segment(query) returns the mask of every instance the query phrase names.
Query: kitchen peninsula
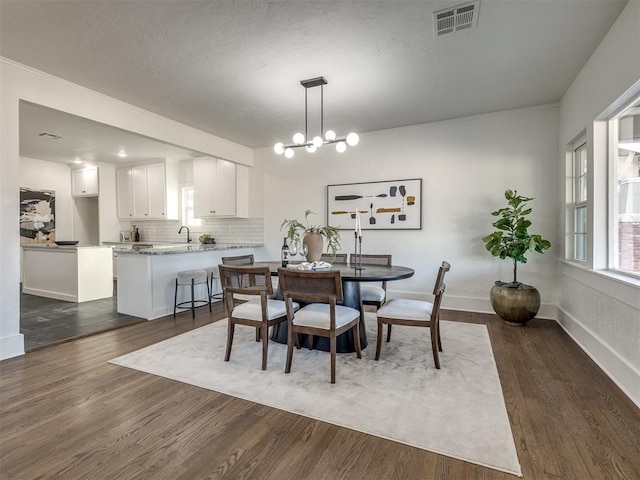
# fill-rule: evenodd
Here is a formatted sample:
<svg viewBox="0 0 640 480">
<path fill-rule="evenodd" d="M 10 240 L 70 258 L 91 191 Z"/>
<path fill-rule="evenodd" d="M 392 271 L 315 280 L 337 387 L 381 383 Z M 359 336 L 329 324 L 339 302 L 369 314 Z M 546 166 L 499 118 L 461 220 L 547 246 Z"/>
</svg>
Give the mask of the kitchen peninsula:
<svg viewBox="0 0 640 480">
<path fill-rule="evenodd" d="M 60 246 L 53 244 L 23 244 L 22 283 L 23 293 L 72 302 L 78 303 L 112 297 L 113 293 L 112 248 L 105 246 L 80 246 L 70 245 Z"/>
<path fill-rule="evenodd" d="M 117 312 L 151 320 L 172 314 L 177 271 L 217 268 L 223 256 L 231 256 L 253 254 L 253 248 L 262 245 L 226 244 L 214 244 L 210 245 L 177 245 L 120 251 L 117 257 Z M 206 286 L 196 286 L 196 298 L 206 298 Z M 178 289 L 178 303 L 191 294 L 184 289 Z"/>
</svg>

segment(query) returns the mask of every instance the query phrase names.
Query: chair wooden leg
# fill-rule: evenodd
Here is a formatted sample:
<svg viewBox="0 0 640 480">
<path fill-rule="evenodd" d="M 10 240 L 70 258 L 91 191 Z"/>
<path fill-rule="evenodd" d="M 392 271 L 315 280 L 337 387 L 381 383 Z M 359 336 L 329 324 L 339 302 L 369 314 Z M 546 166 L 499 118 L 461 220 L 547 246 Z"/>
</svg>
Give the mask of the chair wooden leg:
<svg viewBox="0 0 640 480">
<path fill-rule="evenodd" d="M 262 370 L 267 370 L 268 346 L 268 324 L 264 321 L 261 329 L 262 345 Z"/>
<path fill-rule="evenodd" d="M 430 333 L 432 348 L 434 359 L 434 361 L 436 369 L 440 369 L 440 365 L 439 358 L 437 342 L 437 333 L 432 326 L 431 328 L 430 326 Z"/>
<path fill-rule="evenodd" d="M 355 345 L 357 357 L 359 359 L 362 359 L 361 350 L 359 327 L 359 320 L 355 325 L 353 331 L 354 329 L 355 341 Z"/>
<path fill-rule="evenodd" d="M 443 351 L 442 346 L 441 340 L 439 322 L 439 318 L 437 322 L 436 321 L 437 340 L 438 345 L 438 349 L 441 353 Z"/>
<path fill-rule="evenodd" d="M 334 331 L 330 337 L 330 345 L 331 367 L 331 384 L 335 384 L 336 368 L 336 337 Z"/>
<path fill-rule="evenodd" d="M 227 340 L 226 351 L 224 361 L 229 361 L 231 352 L 234 334 L 235 325 L 231 319 L 230 317 L 228 320 L 228 329 Z"/>
<path fill-rule="evenodd" d="M 293 338 L 294 333 L 292 331 L 293 329 L 291 324 L 289 323 L 288 328 L 287 355 L 285 370 L 285 373 L 290 373 L 291 369 L 293 350 L 294 336 Z M 294 334 L 297 336 L 297 333 Z"/>
<path fill-rule="evenodd" d="M 389 323 L 387 326 L 387 337 L 386 341 L 389 342 L 390 342 L 392 326 L 393 325 Z"/>
<path fill-rule="evenodd" d="M 378 361 L 380 356 L 381 351 L 382 337 L 384 325 L 382 321 L 378 318 L 377 323 L 377 336 L 376 347 L 375 360 Z"/>
<path fill-rule="evenodd" d="M 208 281 L 207 284 L 207 297 L 209 308 L 210 313 L 212 312 L 211 299 L 211 292 Z"/>
<path fill-rule="evenodd" d="M 310 334 L 308 336 L 308 348 L 309 350 L 313 350 L 314 336 Z"/>
<path fill-rule="evenodd" d="M 256 327 L 255 332 L 255 340 L 256 342 L 260 342 L 261 338 L 261 332 L 259 327 Z"/>
</svg>

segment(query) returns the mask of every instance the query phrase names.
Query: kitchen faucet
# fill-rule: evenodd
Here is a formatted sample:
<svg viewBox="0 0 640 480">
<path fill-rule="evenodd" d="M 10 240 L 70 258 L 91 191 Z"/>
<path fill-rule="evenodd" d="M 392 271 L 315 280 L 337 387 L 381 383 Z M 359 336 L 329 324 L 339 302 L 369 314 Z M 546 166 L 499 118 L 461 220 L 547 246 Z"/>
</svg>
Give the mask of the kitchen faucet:
<svg viewBox="0 0 640 480">
<path fill-rule="evenodd" d="M 188 227 L 183 225 L 184 226 L 181 226 L 178 233 L 181 234 L 182 230 L 185 229 L 187 230 L 187 243 L 190 243 L 192 240 L 190 236 L 190 231 Z"/>
</svg>

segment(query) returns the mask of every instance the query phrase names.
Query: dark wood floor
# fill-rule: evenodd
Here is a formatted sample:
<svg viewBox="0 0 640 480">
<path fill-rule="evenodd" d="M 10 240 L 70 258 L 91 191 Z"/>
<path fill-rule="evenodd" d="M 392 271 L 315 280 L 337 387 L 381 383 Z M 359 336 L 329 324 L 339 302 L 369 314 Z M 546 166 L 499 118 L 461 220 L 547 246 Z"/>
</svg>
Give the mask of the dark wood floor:
<svg viewBox="0 0 640 480">
<path fill-rule="evenodd" d="M 64 342 L 74 338 L 79 338 L 135 323 L 144 322 L 144 319 L 117 313 L 116 283 L 114 280 L 114 297 L 79 303 L 59 300 L 21 293 L 20 298 L 20 330 L 25 340 L 25 350 L 28 351 Z"/>
<path fill-rule="evenodd" d="M 514 476 L 189 385 L 108 364 L 108 360 L 224 317 L 219 303 L 212 314 L 201 308 L 194 323 L 189 313 L 134 325 L 32 352 L 24 356 L 0 362 L 0 479 L 254 479 L 508 479 Z M 640 412 L 552 320 L 534 320 L 525 328 L 506 327 L 494 316 L 446 312 L 442 318 L 488 324 L 489 331 L 524 478 L 533 480 L 554 479 L 640 479 Z"/>
</svg>

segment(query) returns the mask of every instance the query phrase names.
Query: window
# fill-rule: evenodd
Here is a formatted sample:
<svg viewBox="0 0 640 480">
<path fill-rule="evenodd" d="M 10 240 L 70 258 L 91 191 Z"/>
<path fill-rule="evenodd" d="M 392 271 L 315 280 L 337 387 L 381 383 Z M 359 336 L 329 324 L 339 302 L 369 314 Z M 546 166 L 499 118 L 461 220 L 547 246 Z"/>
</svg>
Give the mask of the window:
<svg viewBox="0 0 640 480">
<path fill-rule="evenodd" d="M 182 191 L 181 201 L 182 211 L 182 224 L 188 226 L 201 226 L 201 220 L 194 217 L 194 187 L 191 186 L 187 187 L 182 187 L 181 191 Z"/>
<path fill-rule="evenodd" d="M 586 143 L 583 141 L 577 144 L 573 151 L 573 238 L 573 260 L 583 261 L 587 261 L 587 152 Z"/>
<path fill-rule="evenodd" d="M 640 98 L 637 98 L 610 120 L 609 127 L 611 147 L 609 155 L 610 179 L 610 209 L 611 215 L 610 222 L 610 267 L 625 273 L 636 274 L 640 275 Z"/>
</svg>

